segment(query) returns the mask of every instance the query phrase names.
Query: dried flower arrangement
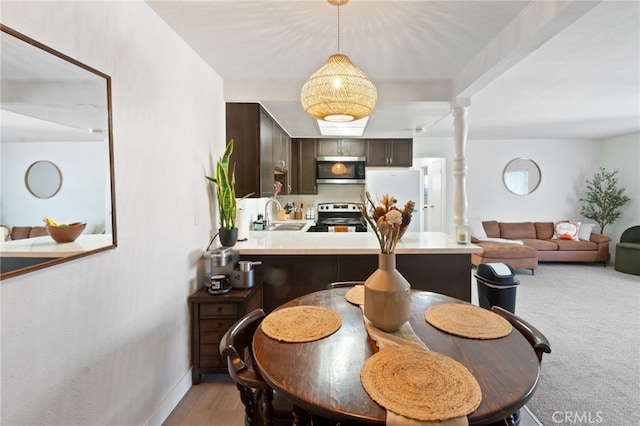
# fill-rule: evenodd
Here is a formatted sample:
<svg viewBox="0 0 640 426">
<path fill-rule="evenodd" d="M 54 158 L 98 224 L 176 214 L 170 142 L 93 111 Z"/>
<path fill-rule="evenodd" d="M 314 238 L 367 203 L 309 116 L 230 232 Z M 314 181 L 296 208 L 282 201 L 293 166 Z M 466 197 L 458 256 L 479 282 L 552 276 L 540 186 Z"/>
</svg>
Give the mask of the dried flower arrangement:
<svg viewBox="0 0 640 426">
<path fill-rule="evenodd" d="M 366 203 L 363 199 L 358 205 L 363 216 L 367 221 L 376 235 L 380 243 L 381 253 L 393 253 L 398 242 L 402 237 L 411 221 L 411 216 L 415 209 L 415 202 L 411 201 L 407 201 L 403 208 L 399 209 L 396 205 L 397 201 L 395 197 L 386 194 L 379 199 L 379 205 L 376 205 L 367 190 L 366 195 Z"/>
</svg>

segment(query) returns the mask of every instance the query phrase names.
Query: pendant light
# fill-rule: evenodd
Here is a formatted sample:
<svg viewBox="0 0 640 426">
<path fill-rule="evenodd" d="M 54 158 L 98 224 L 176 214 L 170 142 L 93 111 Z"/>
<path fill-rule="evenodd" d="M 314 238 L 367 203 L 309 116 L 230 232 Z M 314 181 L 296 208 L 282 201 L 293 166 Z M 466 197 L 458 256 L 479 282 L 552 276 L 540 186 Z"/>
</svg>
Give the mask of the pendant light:
<svg viewBox="0 0 640 426">
<path fill-rule="evenodd" d="M 336 176 L 341 176 L 347 173 L 347 169 L 344 163 L 340 162 L 335 162 L 331 167 L 331 173 Z"/>
<path fill-rule="evenodd" d="M 331 4 L 338 7 L 338 53 L 330 56 L 326 63 L 307 80 L 301 89 L 301 103 L 307 114 L 316 119 L 333 122 L 348 122 L 366 117 L 372 113 L 377 101 L 377 91 L 375 86 L 368 76 L 354 65 L 347 56 L 340 53 L 340 6 L 346 4 L 349 0 L 327 0 Z"/>
</svg>

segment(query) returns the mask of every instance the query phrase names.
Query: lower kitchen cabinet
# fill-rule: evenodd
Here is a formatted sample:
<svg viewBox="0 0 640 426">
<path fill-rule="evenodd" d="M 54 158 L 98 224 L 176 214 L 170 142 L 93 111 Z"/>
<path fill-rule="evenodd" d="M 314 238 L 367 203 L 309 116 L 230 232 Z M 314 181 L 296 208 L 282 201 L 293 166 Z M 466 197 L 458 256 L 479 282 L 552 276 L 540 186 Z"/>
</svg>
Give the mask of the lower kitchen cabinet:
<svg viewBox="0 0 640 426">
<path fill-rule="evenodd" d="M 210 295 L 204 286 L 190 296 L 188 300 L 191 306 L 192 330 L 192 381 L 194 385 L 199 384 L 203 374 L 228 373 L 226 361 L 219 352 L 219 344 L 226 331 L 239 319 L 246 314 L 256 309 L 262 308 L 263 287 L 261 282 L 250 289 L 234 289 L 225 294 L 219 295 Z"/>
<path fill-rule="evenodd" d="M 240 260 L 262 261 L 259 271 L 264 290 L 263 310 L 268 314 L 285 302 L 308 293 L 325 289 L 329 283 L 336 281 L 365 281 L 378 267 L 378 254 L 346 254 L 324 255 L 303 254 L 297 255 L 241 255 Z M 469 279 L 471 268 L 471 253 L 449 253 L 447 254 L 399 254 L 396 259 L 398 271 L 410 282 L 412 288 L 439 293 L 471 302 L 471 287 Z"/>
</svg>

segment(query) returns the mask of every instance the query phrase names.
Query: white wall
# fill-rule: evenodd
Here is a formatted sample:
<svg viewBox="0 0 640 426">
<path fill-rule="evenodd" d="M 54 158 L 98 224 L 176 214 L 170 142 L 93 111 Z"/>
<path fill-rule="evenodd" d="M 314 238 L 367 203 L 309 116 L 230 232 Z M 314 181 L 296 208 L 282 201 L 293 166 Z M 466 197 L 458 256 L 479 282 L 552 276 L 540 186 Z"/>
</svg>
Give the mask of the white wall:
<svg viewBox="0 0 640 426">
<path fill-rule="evenodd" d="M 618 170 L 617 176 L 620 187 L 625 188 L 625 193 L 631 200 L 621 208 L 622 214 L 618 220 L 605 228 L 605 233 L 612 237 L 613 241 L 611 245 L 612 253 L 615 256 L 615 243 L 619 242 L 620 235 L 628 228 L 632 226 L 640 225 L 640 133 L 634 134 L 608 139 L 603 142 L 603 149 L 604 153 L 603 166 L 609 170 Z"/>
<path fill-rule="evenodd" d="M 601 142 L 584 140 L 470 140 L 467 145 L 468 167 L 467 183 L 468 201 L 468 216 L 486 220 L 495 220 L 509 222 L 534 221 L 581 220 L 579 198 L 584 195 L 584 181 L 598 169 L 602 161 Z M 508 191 L 502 180 L 502 173 L 507 163 L 517 157 L 527 157 L 536 162 L 541 170 L 541 182 L 537 189 L 529 195 L 516 195 Z"/>
<path fill-rule="evenodd" d="M 2 23 L 111 76 L 112 81 L 118 245 L 117 249 L 0 282 L 1 290 L 1 425 L 121 425 L 160 424 L 190 383 L 189 324 L 188 295 L 198 287 L 198 262 L 211 234 L 212 222 L 209 189 L 203 176 L 211 170 L 211 159 L 220 156 L 225 139 L 222 81 L 144 2 L 2 2 Z"/>
<path fill-rule="evenodd" d="M 466 147 L 467 161 L 467 173 L 466 182 L 468 206 L 468 219 L 511 221 L 552 221 L 570 219 L 594 223 L 579 214 L 583 203 L 578 200 L 585 195 L 586 179 L 591 179 L 601 166 L 611 170 L 617 169 L 620 186 L 624 187 L 631 201 L 623 207 L 620 219 L 605 229 L 605 233 L 612 238 L 610 249 L 613 258 L 615 254 L 615 244 L 624 230 L 631 226 L 640 224 L 640 133 L 603 140 L 469 140 Z M 515 195 L 508 191 L 502 182 L 502 172 L 507 163 L 515 157 L 529 157 L 539 165 L 542 175 L 540 186 L 531 194 L 524 196 Z M 447 182 L 447 230 L 452 224 L 453 177 L 451 167 L 454 154 L 454 139 L 417 137 L 414 141 L 414 158 L 435 157 L 444 157 L 448 159 Z"/>
<path fill-rule="evenodd" d="M 0 208 L 0 223 L 11 226 L 44 226 L 43 217 L 50 217 L 61 223 L 69 223 L 83 221 L 88 222 L 84 233 L 100 233 L 106 229 L 105 213 L 111 209 L 106 206 L 107 197 L 108 157 L 107 143 L 85 142 L 20 142 L 14 143 L 2 142 L 1 172 L 2 204 Z M 53 197 L 46 199 L 39 199 L 29 192 L 25 183 L 25 174 L 30 165 L 41 160 L 51 161 L 61 170 L 62 182 L 59 192 Z"/>
</svg>

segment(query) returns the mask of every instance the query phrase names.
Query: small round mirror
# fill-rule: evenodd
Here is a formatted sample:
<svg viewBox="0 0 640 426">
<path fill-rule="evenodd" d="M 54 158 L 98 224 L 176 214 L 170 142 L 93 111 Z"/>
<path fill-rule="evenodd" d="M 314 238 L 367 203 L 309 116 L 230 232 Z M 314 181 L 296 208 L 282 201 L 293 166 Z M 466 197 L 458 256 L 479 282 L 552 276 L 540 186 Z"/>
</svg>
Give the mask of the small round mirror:
<svg viewBox="0 0 640 426">
<path fill-rule="evenodd" d="M 503 172 L 503 181 L 508 190 L 513 193 L 519 195 L 526 195 L 531 193 L 539 186 L 541 178 L 541 173 L 539 167 L 533 160 L 526 158 L 515 158 L 507 164 Z"/>
<path fill-rule="evenodd" d="M 25 183 L 27 188 L 31 194 L 38 198 L 43 199 L 51 198 L 60 190 L 62 182 L 62 176 L 58 167 L 52 162 L 43 160 L 35 162 L 29 166 L 25 175 Z"/>
</svg>

